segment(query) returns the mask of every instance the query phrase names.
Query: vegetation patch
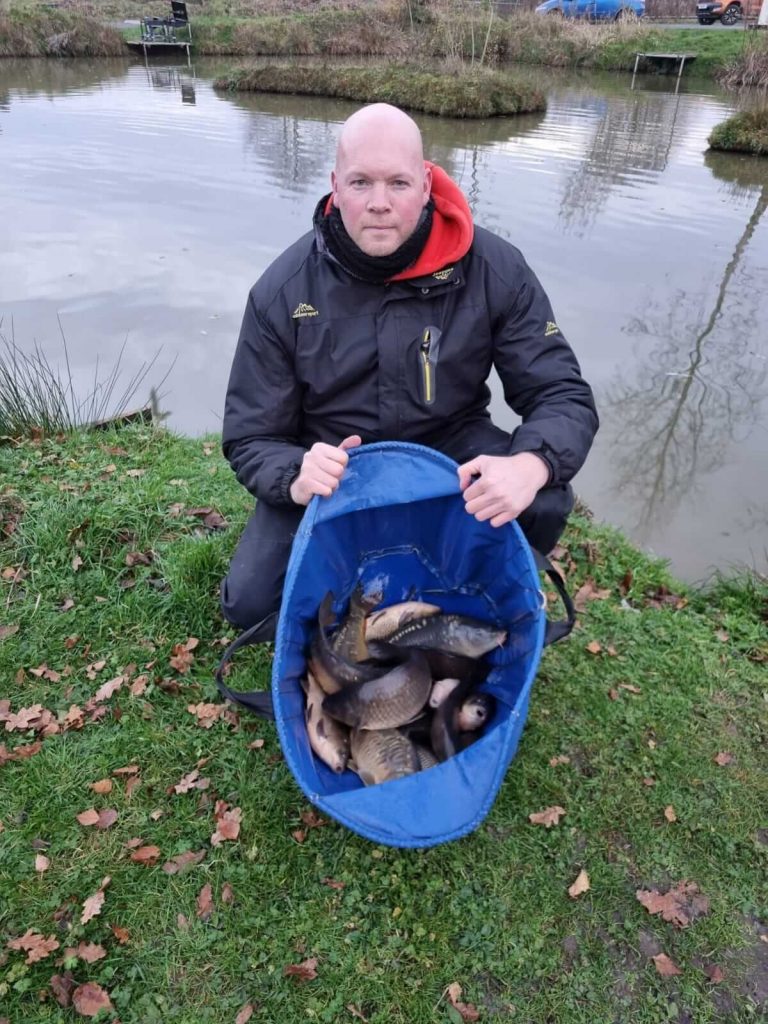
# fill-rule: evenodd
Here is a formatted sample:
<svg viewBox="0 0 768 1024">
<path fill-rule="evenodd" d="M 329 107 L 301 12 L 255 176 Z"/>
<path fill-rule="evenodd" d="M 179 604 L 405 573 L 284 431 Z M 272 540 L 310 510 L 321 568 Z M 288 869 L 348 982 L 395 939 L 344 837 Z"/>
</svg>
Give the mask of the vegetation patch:
<svg viewBox="0 0 768 1024">
<path fill-rule="evenodd" d="M 718 80 L 727 88 L 752 87 L 764 89 L 768 88 L 768 40 L 763 33 L 758 32 L 751 36 L 748 44 L 743 47 L 740 52 L 727 62 L 717 75 Z"/>
<path fill-rule="evenodd" d="M 212 673 L 233 630 L 220 617 L 217 588 L 253 503 L 220 455 L 220 437 L 187 440 L 138 424 L 119 430 L 0 444 L 0 884 L 3 894 L 0 990 L 4 1017 L 29 1024 L 96 1018 L 109 1024 L 297 1024 L 364 1020 L 371 1024 L 458 1024 L 462 1021 L 586 1022 L 686 1020 L 702 1024 L 763 1019 L 768 1008 L 768 864 L 765 696 L 767 582 L 755 577 L 725 581 L 704 592 L 684 587 L 615 532 L 576 514 L 555 554 L 577 603 L 579 624 L 570 639 L 546 651 L 539 670 L 521 744 L 487 820 L 471 836 L 424 852 L 377 847 L 328 820 L 307 804 L 281 756 L 274 727 L 220 702 Z M 227 682 L 240 691 L 269 686 L 272 647 L 262 645 L 239 652 Z"/>
<path fill-rule="evenodd" d="M 0 57 L 99 57 L 122 56 L 127 53 L 124 39 L 120 32 L 97 19 L 76 13 L 57 11 L 30 14 L 16 10 L 7 15 L 0 14 Z"/>
<path fill-rule="evenodd" d="M 758 110 L 742 112 L 733 116 L 715 127 L 708 138 L 710 148 L 721 150 L 768 156 L 768 106 Z"/>
<path fill-rule="evenodd" d="M 479 67 L 439 74 L 402 66 L 329 68 L 325 67 L 300 67 L 285 65 L 269 65 L 264 67 L 242 68 L 214 82 L 216 88 L 237 91 L 256 91 L 331 96 L 366 102 L 388 102 L 404 108 L 440 115 L 464 118 L 508 115 L 545 109 L 546 102 L 542 91 L 516 81 L 508 75 Z"/>
</svg>

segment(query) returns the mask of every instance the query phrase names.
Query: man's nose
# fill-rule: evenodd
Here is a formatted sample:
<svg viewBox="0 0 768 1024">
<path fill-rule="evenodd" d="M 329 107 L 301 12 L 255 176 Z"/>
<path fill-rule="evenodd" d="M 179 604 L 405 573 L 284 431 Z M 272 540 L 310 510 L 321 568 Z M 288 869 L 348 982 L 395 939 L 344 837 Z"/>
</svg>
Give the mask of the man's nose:
<svg viewBox="0 0 768 1024">
<path fill-rule="evenodd" d="M 370 191 L 368 199 L 368 208 L 377 211 L 388 209 L 390 205 L 389 192 L 385 183 L 374 183 Z"/>
</svg>

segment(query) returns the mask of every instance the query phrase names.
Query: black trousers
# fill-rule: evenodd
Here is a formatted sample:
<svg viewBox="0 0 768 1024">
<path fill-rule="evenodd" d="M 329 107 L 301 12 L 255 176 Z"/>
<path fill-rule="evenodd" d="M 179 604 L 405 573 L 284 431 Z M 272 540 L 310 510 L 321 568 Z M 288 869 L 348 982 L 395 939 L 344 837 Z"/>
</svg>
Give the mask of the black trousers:
<svg viewBox="0 0 768 1024">
<path fill-rule="evenodd" d="M 243 630 L 266 618 L 263 633 L 259 631 L 260 640 L 274 639 L 276 625 L 287 564 L 293 539 L 304 511 L 303 506 L 278 507 L 257 501 L 255 510 L 247 523 L 232 559 L 228 573 L 221 584 L 221 605 L 224 618 Z M 518 517 L 518 523 L 530 544 L 546 555 L 552 550 L 563 531 L 574 500 L 571 485 L 560 485 L 540 490 L 531 506 Z"/>
</svg>

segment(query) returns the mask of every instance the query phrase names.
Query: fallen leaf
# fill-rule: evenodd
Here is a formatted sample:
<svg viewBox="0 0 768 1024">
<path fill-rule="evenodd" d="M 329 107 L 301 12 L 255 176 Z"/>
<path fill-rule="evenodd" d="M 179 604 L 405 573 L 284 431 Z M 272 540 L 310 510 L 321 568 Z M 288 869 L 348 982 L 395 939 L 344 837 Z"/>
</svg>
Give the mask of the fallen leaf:
<svg viewBox="0 0 768 1024">
<path fill-rule="evenodd" d="M 132 468 L 125 471 L 125 476 L 132 478 L 137 478 L 142 476 L 146 473 L 146 469 L 140 468 Z"/>
<path fill-rule="evenodd" d="M 368 1018 L 365 1017 L 360 1010 L 359 1010 L 352 1004 L 347 1004 L 346 1008 L 352 1015 L 354 1017 L 364 1022 L 364 1024 L 369 1024 Z"/>
<path fill-rule="evenodd" d="M 570 758 L 566 755 L 556 755 L 549 760 L 549 766 L 554 767 L 561 765 L 570 763 Z"/>
<path fill-rule="evenodd" d="M 4 640 L 18 632 L 20 627 L 16 624 L 12 625 L 6 625 L 0 626 L 0 641 Z"/>
<path fill-rule="evenodd" d="M 129 775 L 138 774 L 140 770 L 139 766 L 136 764 L 131 764 L 126 766 L 116 769 L 111 773 L 114 775 Z"/>
<path fill-rule="evenodd" d="M 94 1017 L 103 1009 L 111 1010 L 113 1009 L 108 993 L 95 982 L 88 982 L 75 989 L 72 997 L 73 1005 L 77 1012 L 86 1017 Z"/>
<path fill-rule="evenodd" d="M 595 655 L 600 653 L 603 650 L 601 645 L 598 641 L 594 640 L 586 645 L 586 650 L 590 653 Z"/>
<path fill-rule="evenodd" d="M 586 870 L 582 869 L 579 873 L 573 884 L 569 887 L 568 892 L 570 897 L 575 898 L 582 894 L 590 889 L 590 884 L 589 877 Z"/>
<path fill-rule="evenodd" d="M 642 781 L 644 786 L 651 787 L 656 785 L 656 780 L 651 777 L 644 777 Z"/>
<path fill-rule="evenodd" d="M 310 808 L 301 812 L 300 817 L 301 821 L 309 828 L 314 828 L 321 827 L 328 824 L 328 819 L 323 818 Z"/>
<path fill-rule="evenodd" d="M 100 944 L 80 942 L 76 952 L 78 958 L 88 963 L 93 963 L 103 958 L 107 955 L 106 950 Z"/>
<path fill-rule="evenodd" d="M 667 821 L 671 823 L 677 821 L 677 817 L 673 805 L 668 805 L 664 811 L 664 815 Z"/>
<path fill-rule="evenodd" d="M 676 964 L 664 953 L 660 953 L 651 958 L 654 962 L 657 972 L 664 977 L 669 977 L 682 974 L 682 972 Z"/>
<path fill-rule="evenodd" d="M 283 966 L 283 975 L 294 977 L 299 981 L 307 981 L 315 979 L 318 975 L 316 969 L 318 962 L 317 958 L 309 958 L 301 963 Z"/>
<path fill-rule="evenodd" d="M 206 850 L 201 850 L 196 853 L 189 851 L 176 855 L 164 864 L 162 870 L 168 874 L 174 874 L 182 872 L 191 865 L 198 864 L 206 857 Z"/>
<path fill-rule="evenodd" d="M 74 600 L 70 598 L 66 598 L 62 603 L 62 604 L 58 606 L 58 611 L 65 612 L 72 609 L 75 605 Z"/>
<path fill-rule="evenodd" d="M 321 883 L 333 889 L 338 890 L 344 890 L 346 883 L 344 882 L 335 880 L 331 878 L 323 878 Z"/>
<path fill-rule="evenodd" d="M 626 690 L 634 694 L 639 694 L 642 692 L 640 688 L 631 684 L 625 683 L 620 683 L 618 688 Z"/>
<path fill-rule="evenodd" d="M 559 806 L 551 806 L 542 811 L 529 814 L 529 821 L 534 824 L 542 825 L 548 828 L 558 824 L 560 817 L 566 813 L 565 809 Z"/>
<path fill-rule="evenodd" d="M 38 854 L 35 858 L 35 871 L 41 873 L 45 872 L 50 866 L 50 860 L 41 854 Z"/>
<path fill-rule="evenodd" d="M 26 933 L 18 938 L 7 942 L 8 949 L 26 951 L 27 955 L 25 963 L 32 964 L 46 958 L 50 953 L 59 948 L 59 943 L 53 935 L 46 938 L 40 933 L 33 929 L 29 929 Z"/>
<path fill-rule="evenodd" d="M 110 928 L 119 944 L 123 945 L 128 943 L 130 939 L 130 934 L 129 930 L 121 926 L 114 925 L 110 924 Z"/>
<path fill-rule="evenodd" d="M 604 600 L 610 597 L 611 593 L 611 589 L 603 589 L 597 588 L 593 580 L 589 577 L 584 584 L 579 588 L 574 596 L 573 601 L 574 606 L 577 611 L 582 612 L 586 611 L 587 602 L 593 600 Z"/>
<path fill-rule="evenodd" d="M 238 839 L 242 817 L 242 810 L 238 807 L 228 809 L 225 803 L 222 808 L 223 801 L 217 801 L 215 813 L 217 826 L 211 838 L 211 844 L 216 847 L 224 841 Z"/>
<path fill-rule="evenodd" d="M 107 700 L 116 692 L 121 688 L 126 678 L 122 675 L 118 676 L 106 682 L 97 690 L 92 699 L 93 703 L 100 703 Z"/>
<path fill-rule="evenodd" d="M 710 981 L 714 984 L 718 984 L 724 980 L 725 975 L 721 967 L 715 964 L 711 964 L 704 968 L 705 973 Z"/>
<path fill-rule="evenodd" d="M 445 990 L 451 1005 L 458 1013 L 463 1021 L 468 1021 L 473 1022 L 479 1020 L 479 1012 L 474 1005 L 465 1003 L 459 1000 L 462 994 L 462 987 L 457 981 L 448 985 Z"/>
<path fill-rule="evenodd" d="M 206 729 L 211 728 L 224 709 L 224 704 L 204 703 L 200 703 L 196 705 L 188 705 L 187 711 L 197 716 L 197 725 Z"/>
<path fill-rule="evenodd" d="M 112 879 L 107 875 L 102 881 L 101 885 L 97 892 L 85 900 L 81 916 L 81 924 L 85 924 L 94 917 L 99 915 L 103 906 L 105 897 L 105 890 Z"/>
<path fill-rule="evenodd" d="M 151 845 L 147 845 L 139 848 L 131 853 L 130 858 L 133 862 L 142 864 L 147 866 L 151 866 L 155 864 L 159 858 L 161 851 L 157 846 Z"/>
<path fill-rule="evenodd" d="M 206 883 L 199 892 L 197 899 L 197 917 L 204 921 L 208 920 L 214 909 L 214 905 L 212 895 L 212 888 L 210 883 Z"/>
<path fill-rule="evenodd" d="M 111 779 L 108 778 L 99 780 L 88 785 L 96 794 L 103 795 L 110 793 L 113 787 L 113 783 Z"/>
<path fill-rule="evenodd" d="M 661 894 L 656 890 L 636 890 L 636 899 L 652 914 L 660 914 L 663 920 L 667 921 L 678 927 L 687 927 L 693 920 L 708 913 L 709 909 L 709 900 L 700 894 L 696 883 L 682 881 L 672 888 L 665 894 Z"/>
<path fill-rule="evenodd" d="M 730 752 L 724 751 L 720 752 L 715 756 L 714 761 L 717 765 L 721 766 L 725 766 L 733 762 L 734 756 Z"/>
<path fill-rule="evenodd" d="M 52 976 L 49 983 L 55 998 L 59 1005 L 65 1008 L 71 1006 L 72 997 L 72 993 L 75 987 L 75 981 L 74 977 L 70 971 L 66 971 L 63 975 L 56 974 Z"/>
<path fill-rule="evenodd" d="M 107 829 L 114 825 L 118 818 L 118 813 L 115 809 L 109 808 L 105 808 L 97 811 L 93 808 L 91 808 L 77 815 L 77 819 L 80 824 L 87 827 L 94 826 L 103 829 Z"/>
<path fill-rule="evenodd" d="M 235 1024 L 246 1024 L 251 1018 L 254 1012 L 254 1008 L 253 1004 L 249 1003 L 243 1006 L 238 1013 L 235 1019 Z"/>
<path fill-rule="evenodd" d="M 307 834 L 304 830 L 297 829 L 291 833 L 292 837 L 300 844 L 304 843 Z"/>
<path fill-rule="evenodd" d="M 222 888 L 221 897 L 222 902 L 226 904 L 232 904 L 234 901 L 234 892 L 230 882 L 225 882 Z"/>
<path fill-rule="evenodd" d="M 80 813 L 76 816 L 79 823 L 84 826 L 93 826 L 99 821 L 99 815 L 94 807 Z"/>
<path fill-rule="evenodd" d="M 78 554 L 72 560 L 71 567 L 76 573 L 83 564 L 83 560 Z"/>
<path fill-rule="evenodd" d="M 176 784 L 172 788 L 175 793 L 179 794 L 188 793 L 192 788 L 203 790 L 209 786 L 210 782 L 210 778 L 199 778 L 199 771 L 196 769 L 186 775 Z"/>
<path fill-rule="evenodd" d="M 265 741 L 264 739 L 257 739 L 248 744 L 247 749 L 254 750 L 263 748 Z"/>
</svg>

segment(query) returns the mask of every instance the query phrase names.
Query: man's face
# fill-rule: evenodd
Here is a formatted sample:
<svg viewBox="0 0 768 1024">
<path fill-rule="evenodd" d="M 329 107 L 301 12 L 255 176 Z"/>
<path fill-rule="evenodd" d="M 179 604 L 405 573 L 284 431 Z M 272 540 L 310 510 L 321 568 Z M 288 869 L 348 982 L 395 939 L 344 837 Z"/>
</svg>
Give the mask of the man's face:
<svg viewBox="0 0 768 1024">
<path fill-rule="evenodd" d="M 339 210 L 347 232 L 362 251 L 371 256 L 386 256 L 394 252 L 414 231 L 430 195 L 431 173 L 425 166 L 421 154 L 408 140 L 404 141 L 397 132 L 367 130 L 355 134 L 345 145 L 338 155 L 336 168 L 331 176 L 334 204 Z"/>
</svg>

